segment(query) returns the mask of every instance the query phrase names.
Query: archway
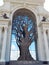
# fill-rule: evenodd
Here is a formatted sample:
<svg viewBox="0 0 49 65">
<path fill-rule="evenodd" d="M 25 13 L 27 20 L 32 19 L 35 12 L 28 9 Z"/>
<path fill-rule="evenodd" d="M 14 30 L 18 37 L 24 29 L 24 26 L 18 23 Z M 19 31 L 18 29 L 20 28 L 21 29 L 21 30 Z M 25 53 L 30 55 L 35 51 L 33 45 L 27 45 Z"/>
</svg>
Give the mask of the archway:
<svg viewBox="0 0 49 65">
<path fill-rule="evenodd" d="M 29 48 L 32 43 L 34 43 L 36 47 L 37 41 L 37 31 L 36 18 L 34 14 L 34 12 L 33 14 L 30 10 L 23 8 L 21 9 L 20 9 L 14 12 L 12 23 L 12 35 L 14 35 L 16 42 L 17 46 L 18 45 L 20 52 L 20 56 L 18 60 L 34 60 L 31 56 L 30 51 L 29 53 Z"/>
</svg>

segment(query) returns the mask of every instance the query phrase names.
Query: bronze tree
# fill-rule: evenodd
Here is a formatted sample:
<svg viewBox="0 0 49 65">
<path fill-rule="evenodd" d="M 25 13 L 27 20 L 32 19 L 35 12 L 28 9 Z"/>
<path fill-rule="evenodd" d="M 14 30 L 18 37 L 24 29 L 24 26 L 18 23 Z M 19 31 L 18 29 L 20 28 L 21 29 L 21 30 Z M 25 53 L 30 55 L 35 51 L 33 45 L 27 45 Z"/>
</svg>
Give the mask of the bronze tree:
<svg viewBox="0 0 49 65">
<path fill-rule="evenodd" d="M 36 32 L 35 26 L 37 25 L 35 23 L 29 16 L 25 15 L 19 15 L 13 19 L 13 23 L 11 24 L 13 24 L 12 29 L 13 32 L 12 32 L 15 36 L 17 45 L 18 45 L 20 52 L 20 56 L 18 60 L 34 60 L 31 56 L 29 50 L 29 46 L 30 46 L 33 41 L 34 43 L 36 36 L 35 38 L 36 34 L 35 32 Z"/>
</svg>

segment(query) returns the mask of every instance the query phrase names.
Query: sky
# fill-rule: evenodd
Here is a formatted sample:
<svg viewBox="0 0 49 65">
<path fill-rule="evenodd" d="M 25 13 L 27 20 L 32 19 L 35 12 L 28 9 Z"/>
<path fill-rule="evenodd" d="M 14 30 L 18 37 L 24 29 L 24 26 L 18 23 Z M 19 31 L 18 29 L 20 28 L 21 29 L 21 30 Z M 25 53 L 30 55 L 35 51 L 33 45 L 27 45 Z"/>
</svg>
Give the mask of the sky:
<svg viewBox="0 0 49 65">
<path fill-rule="evenodd" d="M 17 45 L 16 45 L 16 43 L 14 43 L 14 41 L 12 42 L 12 46 L 11 47 L 13 51 L 11 51 L 11 56 L 10 57 L 11 57 L 11 60 L 16 60 L 16 56 L 18 58 L 19 57 L 19 51 L 18 52 L 16 51 L 16 46 L 18 50 L 19 50 Z M 44 7 L 49 12 L 49 0 L 45 0 Z M 2 6 L 4 4 L 3 0 L 0 0 L 0 6 Z M 34 54 L 32 55 L 35 58 L 35 52 L 33 51 L 33 52 L 30 52 L 31 54 Z M 34 50 L 34 46 L 32 45 Z M 13 52 L 15 53 L 13 54 Z M 15 39 L 12 39 L 15 40 Z M 16 54 L 17 53 L 17 55 Z M 13 37 L 14 38 L 14 37 Z M 18 55 L 18 56 L 17 56 Z"/>
<path fill-rule="evenodd" d="M 49 0 L 45 0 L 44 7 L 49 13 Z"/>
<path fill-rule="evenodd" d="M 0 5 L 1 7 L 4 3 L 3 2 L 3 0 L 0 0 Z"/>
</svg>

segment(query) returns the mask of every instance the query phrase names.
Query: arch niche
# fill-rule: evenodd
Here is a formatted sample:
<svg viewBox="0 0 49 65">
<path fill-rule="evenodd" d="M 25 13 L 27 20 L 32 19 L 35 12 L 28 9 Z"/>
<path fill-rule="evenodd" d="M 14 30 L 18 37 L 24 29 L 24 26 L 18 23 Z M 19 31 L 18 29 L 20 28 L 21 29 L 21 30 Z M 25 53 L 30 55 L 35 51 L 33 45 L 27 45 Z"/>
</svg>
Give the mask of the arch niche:
<svg viewBox="0 0 49 65">
<path fill-rule="evenodd" d="M 19 56 L 18 60 L 34 60 L 31 56 L 30 52 L 29 51 L 29 47 L 33 41 L 34 43 L 35 41 L 35 46 L 37 47 L 37 33 L 36 35 L 37 31 L 36 18 L 34 14 L 34 13 L 27 9 L 23 8 L 22 9 L 18 9 L 18 10 L 14 12 L 12 20 L 12 34 L 16 35 L 15 36 L 17 46 L 18 45 L 20 52 L 20 58 Z M 35 49 L 37 50 L 37 48 Z"/>
</svg>

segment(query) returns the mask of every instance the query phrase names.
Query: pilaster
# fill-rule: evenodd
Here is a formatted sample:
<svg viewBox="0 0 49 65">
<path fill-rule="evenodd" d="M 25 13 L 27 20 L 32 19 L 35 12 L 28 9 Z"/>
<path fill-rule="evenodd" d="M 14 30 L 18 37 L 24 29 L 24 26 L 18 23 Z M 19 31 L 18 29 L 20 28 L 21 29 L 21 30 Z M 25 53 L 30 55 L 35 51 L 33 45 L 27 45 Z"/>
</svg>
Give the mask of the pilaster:
<svg viewBox="0 0 49 65">
<path fill-rule="evenodd" d="M 5 57 L 6 49 L 7 37 L 7 27 L 5 28 L 4 26 L 4 31 L 3 35 L 4 33 L 3 38 L 3 42 L 2 53 L 2 59 L 5 60 Z"/>
<path fill-rule="evenodd" d="M 43 48 L 45 55 L 45 61 L 49 61 L 49 48 L 48 43 L 49 45 L 48 41 L 49 35 L 48 36 L 49 31 L 48 33 L 49 27 L 49 22 L 47 21 L 48 22 L 44 21 L 41 21 L 39 25 L 39 27 L 42 27 L 42 29 L 41 29 L 43 33 L 42 38 L 43 36 L 43 44 L 44 48 Z M 42 47 L 41 46 L 41 48 L 42 48 Z"/>
</svg>

